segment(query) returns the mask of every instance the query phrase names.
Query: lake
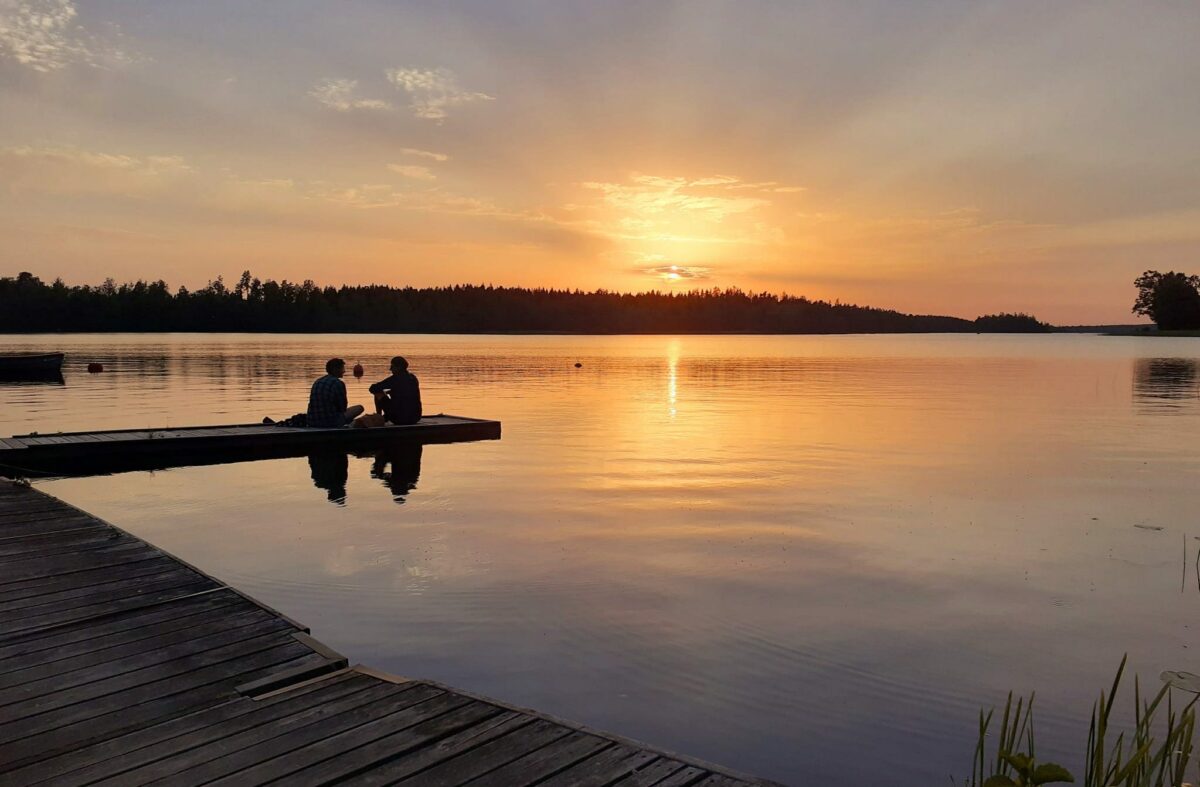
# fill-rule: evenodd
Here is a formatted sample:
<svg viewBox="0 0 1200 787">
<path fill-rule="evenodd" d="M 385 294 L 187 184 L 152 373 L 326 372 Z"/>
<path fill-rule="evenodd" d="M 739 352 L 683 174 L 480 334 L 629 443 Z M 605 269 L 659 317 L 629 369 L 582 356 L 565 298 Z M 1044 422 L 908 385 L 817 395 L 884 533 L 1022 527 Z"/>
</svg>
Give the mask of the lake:
<svg viewBox="0 0 1200 787">
<path fill-rule="evenodd" d="M 430 678 L 784 782 L 928 785 L 969 774 L 978 708 L 1003 702 L 1007 690 L 1036 691 L 1040 754 L 1076 769 L 1093 697 L 1107 686 L 1124 652 L 1147 686 L 1165 669 L 1199 671 L 1200 575 L 1200 340 L 1079 335 L 743 336 L 516 336 L 144 335 L 0 336 L 0 350 L 65 350 L 64 385 L 0 383 L 0 433 L 249 422 L 303 411 L 309 385 L 333 354 L 367 367 L 362 381 L 347 377 L 351 402 L 369 403 L 366 384 L 385 375 L 389 356 L 404 353 L 422 384 L 425 410 L 503 420 L 504 439 L 361 456 L 332 455 L 39 482 L 37 486 L 144 538 L 312 627 L 314 635 L 357 661 L 405 676 Z"/>
</svg>

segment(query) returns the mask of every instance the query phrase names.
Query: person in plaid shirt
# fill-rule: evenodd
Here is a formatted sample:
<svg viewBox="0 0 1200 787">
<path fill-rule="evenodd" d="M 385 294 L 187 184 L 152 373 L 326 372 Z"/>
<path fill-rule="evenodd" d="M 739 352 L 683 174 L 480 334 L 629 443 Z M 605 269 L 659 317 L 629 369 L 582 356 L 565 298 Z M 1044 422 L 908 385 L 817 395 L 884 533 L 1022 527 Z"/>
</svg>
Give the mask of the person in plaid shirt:
<svg viewBox="0 0 1200 787">
<path fill-rule="evenodd" d="M 338 358 L 333 358 L 326 362 L 326 375 L 316 380 L 311 389 L 307 413 L 307 426 L 327 428 L 347 426 L 365 410 L 361 404 L 348 408 L 346 387 L 342 380 L 345 370 L 345 360 Z"/>
</svg>

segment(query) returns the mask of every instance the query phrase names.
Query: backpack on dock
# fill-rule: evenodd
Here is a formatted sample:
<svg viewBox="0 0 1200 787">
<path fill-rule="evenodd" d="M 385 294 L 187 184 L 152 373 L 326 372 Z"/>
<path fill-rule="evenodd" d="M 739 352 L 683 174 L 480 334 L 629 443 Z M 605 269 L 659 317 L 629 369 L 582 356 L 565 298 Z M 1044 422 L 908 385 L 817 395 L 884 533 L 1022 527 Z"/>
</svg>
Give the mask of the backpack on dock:
<svg viewBox="0 0 1200 787">
<path fill-rule="evenodd" d="M 268 419 L 264 419 L 264 423 L 269 423 L 276 426 L 293 427 L 307 427 L 307 413 L 298 413 L 285 419 L 277 421 L 272 421 Z"/>
</svg>

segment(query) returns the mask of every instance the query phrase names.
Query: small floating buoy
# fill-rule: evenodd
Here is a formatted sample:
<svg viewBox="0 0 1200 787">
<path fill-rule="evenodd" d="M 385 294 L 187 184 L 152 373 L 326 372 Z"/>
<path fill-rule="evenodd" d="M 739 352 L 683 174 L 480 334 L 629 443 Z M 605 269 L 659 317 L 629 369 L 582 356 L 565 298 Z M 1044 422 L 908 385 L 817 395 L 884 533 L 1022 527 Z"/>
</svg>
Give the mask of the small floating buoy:
<svg viewBox="0 0 1200 787">
<path fill-rule="evenodd" d="M 87 371 L 94 374 L 102 372 L 104 368 L 102 364 L 97 362 L 92 362 L 87 365 Z"/>
<path fill-rule="evenodd" d="M 364 374 L 364 367 L 360 364 L 355 364 L 352 371 L 355 378 L 361 378 Z"/>
<path fill-rule="evenodd" d="M 581 362 L 577 362 L 574 364 L 575 368 L 582 368 L 582 364 Z"/>
</svg>

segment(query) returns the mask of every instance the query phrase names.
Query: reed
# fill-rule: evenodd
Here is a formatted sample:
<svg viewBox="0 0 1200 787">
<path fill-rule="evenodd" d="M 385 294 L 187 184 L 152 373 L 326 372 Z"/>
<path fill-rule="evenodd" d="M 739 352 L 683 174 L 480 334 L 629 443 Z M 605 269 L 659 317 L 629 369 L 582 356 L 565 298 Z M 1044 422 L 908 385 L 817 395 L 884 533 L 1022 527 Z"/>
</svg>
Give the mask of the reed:
<svg viewBox="0 0 1200 787">
<path fill-rule="evenodd" d="M 1127 655 L 1121 661 L 1110 689 L 1102 693 L 1092 709 L 1082 781 L 1083 787 L 1183 787 L 1193 752 L 1195 725 L 1195 705 L 1200 696 L 1195 695 L 1181 708 L 1175 709 L 1170 685 L 1166 684 L 1150 699 L 1143 698 L 1139 680 L 1134 676 L 1134 714 L 1132 728 L 1120 729 L 1114 718 L 1114 707 L 1127 662 Z M 1075 776 L 1059 763 L 1037 763 L 1033 717 L 1033 694 L 1026 700 L 1009 692 L 996 736 L 990 734 L 996 710 L 980 711 L 971 778 L 963 783 L 964 787 L 1028 787 L 1032 785 L 1075 783 Z"/>
</svg>

